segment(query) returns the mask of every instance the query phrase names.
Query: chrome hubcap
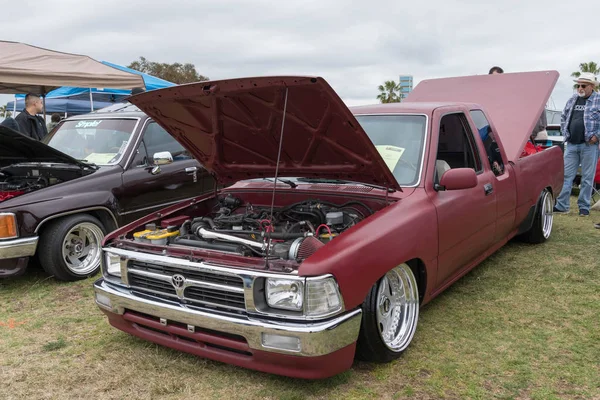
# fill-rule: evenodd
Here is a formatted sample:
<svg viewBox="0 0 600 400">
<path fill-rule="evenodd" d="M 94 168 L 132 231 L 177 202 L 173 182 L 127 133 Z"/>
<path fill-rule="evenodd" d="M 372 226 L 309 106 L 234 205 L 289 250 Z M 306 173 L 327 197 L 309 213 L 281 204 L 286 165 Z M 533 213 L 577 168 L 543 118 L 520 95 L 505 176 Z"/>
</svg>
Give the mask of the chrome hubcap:
<svg viewBox="0 0 600 400">
<path fill-rule="evenodd" d="M 403 351 L 409 344 L 414 334 L 417 325 L 419 306 L 417 282 L 411 269 L 406 265 L 401 265 L 388 272 L 382 279 L 378 290 L 377 299 L 377 313 L 376 317 L 380 335 L 386 346 L 391 350 L 397 352 Z"/>
<path fill-rule="evenodd" d="M 545 193 L 542 204 L 542 212 L 543 234 L 544 238 L 548 239 L 550 235 L 552 230 L 553 220 L 553 196 L 549 193 Z"/>
<path fill-rule="evenodd" d="M 73 227 L 67 234 L 63 242 L 62 254 L 66 267 L 72 272 L 79 275 L 84 275 L 94 271 L 100 265 L 100 245 L 104 236 L 102 230 L 94 224 L 85 222 L 87 223 L 81 223 Z"/>
</svg>

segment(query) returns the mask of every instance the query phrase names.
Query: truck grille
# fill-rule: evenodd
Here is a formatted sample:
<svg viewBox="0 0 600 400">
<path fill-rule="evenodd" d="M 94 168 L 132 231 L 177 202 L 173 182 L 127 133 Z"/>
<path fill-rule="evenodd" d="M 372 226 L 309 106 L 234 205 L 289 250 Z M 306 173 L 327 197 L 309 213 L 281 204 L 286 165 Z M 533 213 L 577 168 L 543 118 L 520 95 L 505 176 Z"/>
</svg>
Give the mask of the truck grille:
<svg viewBox="0 0 600 400">
<path fill-rule="evenodd" d="M 245 299 L 243 290 L 243 280 L 239 276 L 187 269 L 176 266 L 159 265 L 131 260 L 128 265 L 128 278 L 130 287 L 137 291 L 173 301 L 178 301 L 183 304 L 191 304 L 203 308 L 216 309 L 237 314 L 245 313 Z M 184 283 L 176 289 L 172 278 L 177 275 L 184 277 Z"/>
</svg>

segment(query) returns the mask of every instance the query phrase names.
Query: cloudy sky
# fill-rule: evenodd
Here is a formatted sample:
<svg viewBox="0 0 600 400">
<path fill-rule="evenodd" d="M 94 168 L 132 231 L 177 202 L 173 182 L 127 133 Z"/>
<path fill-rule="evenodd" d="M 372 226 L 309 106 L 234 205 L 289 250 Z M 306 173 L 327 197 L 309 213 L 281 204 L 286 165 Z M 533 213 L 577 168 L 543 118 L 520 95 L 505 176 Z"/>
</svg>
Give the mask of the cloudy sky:
<svg viewBox="0 0 600 400">
<path fill-rule="evenodd" d="M 349 105 L 376 103 L 377 86 L 386 80 L 397 80 L 400 74 L 413 74 L 416 85 L 421 79 L 463 75 L 486 74 L 491 66 L 499 65 L 507 72 L 554 69 L 560 71 L 561 76 L 552 96 L 555 108 L 561 109 L 572 92 L 571 74 L 581 62 L 600 61 L 600 37 L 591 24 L 597 24 L 600 8 L 599 2 L 556 2 L 533 0 L 475 1 L 471 0 L 387 1 L 312 0 L 296 1 L 254 0 L 126 1 L 52 0 L 36 1 L 4 1 L 0 14 L 0 39 L 23 42 L 55 50 L 88 55 L 96 59 L 126 65 L 142 56 L 152 61 L 193 63 L 200 73 L 213 79 L 286 74 L 323 76 Z M 12 97 L 0 96 L 1 105 Z"/>
</svg>

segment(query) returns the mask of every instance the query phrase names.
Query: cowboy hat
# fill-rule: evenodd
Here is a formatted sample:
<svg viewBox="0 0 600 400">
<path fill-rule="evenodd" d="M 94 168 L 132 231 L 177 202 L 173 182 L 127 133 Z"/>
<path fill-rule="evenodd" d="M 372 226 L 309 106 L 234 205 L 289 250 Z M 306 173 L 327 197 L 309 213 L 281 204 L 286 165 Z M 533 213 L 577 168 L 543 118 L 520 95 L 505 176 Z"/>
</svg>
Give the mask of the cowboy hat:
<svg viewBox="0 0 600 400">
<path fill-rule="evenodd" d="M 581 83 L 585 83 L 594 84 L 594 85 L 598 86 L 599 83 L 596 78 L 594 74 L 589 72 L 582 72 L 578 78 L 573 80 L 575 81 L 573 82 Z"/>
</svg>

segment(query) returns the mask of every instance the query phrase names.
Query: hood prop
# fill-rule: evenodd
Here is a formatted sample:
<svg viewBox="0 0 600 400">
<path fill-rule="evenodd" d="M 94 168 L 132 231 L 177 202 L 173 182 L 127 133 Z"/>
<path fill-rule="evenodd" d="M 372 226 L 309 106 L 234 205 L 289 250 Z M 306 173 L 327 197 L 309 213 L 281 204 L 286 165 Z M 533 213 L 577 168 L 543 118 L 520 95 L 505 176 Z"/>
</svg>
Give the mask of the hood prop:
<svg viewBox="0 0 600 400">
<path fill-rule="evenodd" d="M 278 152 L 275 172 L 275 176 L 273 181 L 273 185 L 272 200 L 270 212 L 270 220 L 273 221 L 273 216 L 274 202 L 277 182 L 280 159 L 282 148 L 282 144 L 284 131 L 286 112 L 287 108 L 288 92 L 288 88 L 286 85 L 285 90 L 284 107 L 282 117 L 282 122 Z M 267 241 L 265 261 L 265 269 L 269 270 L 269 265 L 268 263 L 271 240 L 270 229 L 267 232 Z"/>
</svg>

